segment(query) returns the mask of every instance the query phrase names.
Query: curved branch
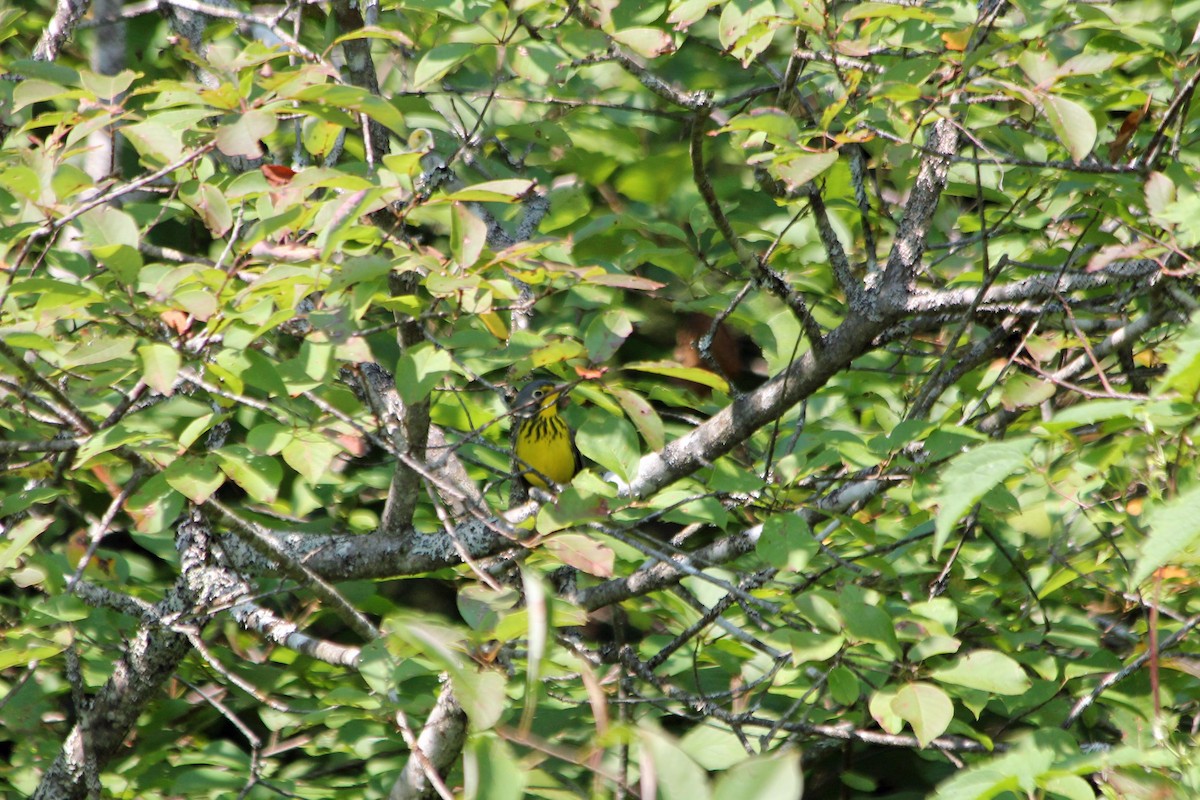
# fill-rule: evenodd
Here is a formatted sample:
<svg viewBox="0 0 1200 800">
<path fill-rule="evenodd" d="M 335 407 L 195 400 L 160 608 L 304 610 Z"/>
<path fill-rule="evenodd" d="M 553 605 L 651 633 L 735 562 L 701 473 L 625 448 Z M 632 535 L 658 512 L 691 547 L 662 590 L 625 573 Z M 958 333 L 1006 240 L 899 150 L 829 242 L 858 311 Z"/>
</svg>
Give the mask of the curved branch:
<svg viewBox="0 0 1200 800">
<path fill-rule="evenodd" d="M 823 386 L 831 377 L 869 349 L 874 338 L 886 329 L 884 321 L 863 316 L 851 316 L 827 336 L 819 354 L 811 350 L 803 354 L 787 368 L 757 389 L 735 399 L 731 404 L 685 435 L 667 444 L 661 451 L 644 456 L 627 492 L 630 497 L 642 499 L 663 487 L 708 465 L 715 459 L 728 452 L 764 425 L 780 417 L 796 404 Z"/>
</svg>

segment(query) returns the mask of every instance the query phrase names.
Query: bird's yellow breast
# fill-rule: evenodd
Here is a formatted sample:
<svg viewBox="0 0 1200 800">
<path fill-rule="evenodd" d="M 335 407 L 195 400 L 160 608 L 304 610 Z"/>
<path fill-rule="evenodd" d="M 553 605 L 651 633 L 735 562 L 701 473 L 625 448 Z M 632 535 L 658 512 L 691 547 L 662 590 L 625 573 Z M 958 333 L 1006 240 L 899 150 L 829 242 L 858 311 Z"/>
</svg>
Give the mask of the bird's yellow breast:
<svg viewBox="0 0 1200 800">
<path fill-rule="evenodd" d="M 515 455 L 523 478 L 531 485 L 542 488 L 548 488 L 541 475 L 558 484 L 569 483 L 576 473 L 576 456 L 568 427 L 552 406 L 530 418 L 522 420 L 516 436 Z"/>
</svg>

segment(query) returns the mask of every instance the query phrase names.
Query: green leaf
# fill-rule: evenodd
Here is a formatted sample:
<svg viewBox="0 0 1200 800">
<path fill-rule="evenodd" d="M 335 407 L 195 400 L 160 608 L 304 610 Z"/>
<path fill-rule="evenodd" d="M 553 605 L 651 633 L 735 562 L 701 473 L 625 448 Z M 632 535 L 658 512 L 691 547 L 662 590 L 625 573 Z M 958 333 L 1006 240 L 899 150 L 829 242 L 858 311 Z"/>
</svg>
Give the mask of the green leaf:
<svg viewBox="0 0 1200 800">
<path fill-rule="evenodd" d="M 631 390 L 618 387 L 609 388 L 609 393 L 616 398 L 622 409 L 637 429 L 638 432 L 651 450 L 657 451 L 662 449 L 665 443 L 664 429 L 662 420 L 652 405 L 641 395 Z"/>
<path fill-rule="evenodd" d="M 50 503 L 62 495 L 62 490 L 49 487 L 40 487 L 0 497 L 0 519 L 9 517 L 37 505 Z"/>
<path fill-rule="evenodd" d="M 901 649 L 895 634 L 894 622 L 891 616 L 884 610 L 868 603 L 865 594 L 856 587 L 847 587 L 841 598 L 840 610 L 845 623 L 847 638 L 852 642 L 869 642 L 877 644 L 892 658 L 900 657 Z"/>
<path fill-rule="evenodd" d="M 493 631 L 503 615 L 512 610 L 520 600 L 520 596 L 515 589 L 493 589 L 482 584 L 470 584 L 462 588 L 457 594 L 457 608 L 460 615 L 471 629 L 477 631 Z"/>
<path fill-rule="evenodd" d="M 673 25 L 678 30 L 687 30 L 690 26 L 704 17 L 709 9 L 721 3 L 723 0 L 674 0 L 671 4 L 672 10 L 667 19 L 668 23 Z"/>
<path fill-rule="evenodd" d="M 482 218 L 462 203 L 455 203 L 452 210 L 451 221 L 451 253 L 456 263 L 463 268 L 470 268 L 477 263 L 486 244 L 487 227 Z"/>
<path fill-rule="evenodd" d="M 0 650 L 0 670 L 7 670 L 12 668 L 50 659 L 56 656 L 65 649 L 66 644 L 48 643 L 40 645 L 28 644 L 24 646 L 15 646 L 10 639 L 4 648 Z"/>
<path fill-rule="evenodd" d="M 1045 779 L 1041 784 L 1051 796 L 1065 798 L 1065 800 L 1094 800 L 1097 796 L 1091 784 L 1086 780 L 1076 775 L 1062 775 Z"/>
<path fill-rule="evenodd" d="M 492 729 L 501 718 L 507 704 L 506 688 L 507 680 L 502 673 L 495 671 L 476 671 L 471 668 L 450 671 L 456 698 L 467 715 L 472 731 L 487 731 Z"/>
<path fill-rule="evenodd" d="M 524 797 L 529 773 L 524 764 L 518 760 L 507 742 L 495 735 L 485 735 L 471 741 L 465 753 L 466 762 L 465 771 L 465 800 L 520 800 Z"/>
<path fill-rule="evenodd" d="M 868 710 L 874 720 L 886 733 L 899 734 L 903 729 L 904 721 L 893 707 L 893 702 L 899 690 L 891 687 L 886 687 L 875 692 L 868 702 Z"/>
<path fill-rule="evenodd" d="M 769 25 L 768 20 L 777 24 L 778 20 L 772 0 L 731 0 L 724 3 L 718 26 L 719 40 L 722 47 L 738 57 L 744 68 L 770 45 L 776 25 Z"/>
<path fill-rule="evenodd" d="M 823 153 L 807 154 L 801 154 L 783 161 L 772 161 L 768 166 L 768 171 L 782 181 L 788 190 L 794 190 L 808 183 L 829 169 L 837 162 L 839 155 L 837 151 L 828 151 Z"/>
<path fill-rule="evenodd" d="M 798 665 L 823 662 L 835 656 L 845 646 L 845 639 L 840 635 L 835 635 L 802 631 L 788 630 L 785 635 L 792 653 L 793 664 Z"/>
<path fill-rule="evenodd" d="M 751 798 L 801 798 L 803 794 L 803 772 L 801 766 L 801 753 L 798 748 L 790 747 L 780 752 L 757 756 L 741 762 L 719 776 L 715 785 L 713 795 L 714 800 L 747 800 Z"/>
<path fill-rule="evenodd" d="M 397 366 L 395 377 L 396 386 L 403 401 L 407 403 L 415 403 L 424 400 L 441 380 L 454 369 L 453 360 L 448 352 L 429 343 L 420 343 L 402 356 Z"/>
<path fill-rule="evenodd" d="M 1090 112 L 1080 104 L 1057 95 L 1047 95 L 1043 101 L 1043 110 L 1052 128 L 1059 139 L 1067 148 L 1075 162 L 1082 162 L 1091 151 L 1097 138 L 1097 126 Z"/>
<path fill-rule="evenodd" d="M 1018 58 L 1018 64 L 1021 69 L 1038 88 L 1046 89 L 1052 84 L 1058 73 L 1058 65 L 1052 54 L 1043 50 L 1024 50 Z"/>
<path fill-rule="evenodd" d="M 598 364 L 607 362 L 633 332 L 633 325 L 629 313 L 623 309 L 615 309 L 596 316 L 588 326 L 584 336 L 584 344 L 588 351 L 589 360 L 593 363 Z"/>
<path fill-rule="evenodd" d="M 170 396 L 173 392 L 182 362 L 181 355 L 173 348 L 163 343 L 154 343 L 137 348 L 139 357 L 142 364 L 143 380 L 153 389 L 163 395 Z"/>
<path fill-rule="evenodd" d="M 246 385 L 252 386 L 265 392 L 270 396 L 285 396 L 289 393 L 278 371 L 277 364 L 255 349 L 237 350 L 225 349 L 216 356 L 215 361 L 220 367 L 244 381 Z"/>
<path fill-rule="evenodd" d="M 40 102 L 67 97 L 78 96 L 77 93 L 71 92 L 61 85 L 34 78 L 27 78 L 18 83 L 13 89 L 11 111 L 16 112 L 30 105 Z"/>
<path fill-rule="evenodd" d="M 77 369 L 90 366 L 109 368 L 123 366 L 126 358 L 132 354 L 136 340 L 132 338 L 100 337 L 89 341 L 85 341 L 71 349 L 61 360 L 62 367 Z"/>
<path fill-rule="evenodd" d="M 1029 690 L 1031 682 L 1018 663 L 1010 657 L 994 650 L 976 650 L 956 660 L 948 667 L 936 670 L 931 673 L 931 678 L 939 682 L 952 684 L 1002 695 L 1019 695 Z"/>
<path fill-rule="evenodd" d="M 1167 372 L 1160 380 L 1160 391 L 1173 389 L 1189 395 L 1195 394 L 1200 387 L 1200 315 L 1195 315 L 1184 330 L 1175 338 L 1174 351 L 1170 354 Z"/>
<path fill-rule="evenodd" d="M 5 534 L 7 545 L 0 553 L 0 570 L 7 570 L 18 556 L 42 533 L 55 521 L 53 516 L 29 516 L 15 523 Z"/>
<path fill-rule="evenodd" d="M 706 370 L 682 366 L 676 363 L 663 361 L 659 362 L 644 362 L 633 362 L 624 365 L 623 369 L 631 370 L 670 377 L 701 384 L 725 393 L 729 391 L 728 383 L 719 376 Z"/>
<path fill-rule="evenodd" d="M 542 534 L 552 533 L 592 521 L 604 519 L 611 511 L 604 497 L 584 493 L 572 486 L 567 486 L 559 495 L 555 503 L 542 506 L 538 514 L 536 528 Z M 602 486 L 611 491 L 611 485 L 603 482 Z"/>
<path fill-rule="evenodd" d="M 1177 199 L 1177 189 L 1170 177 L 1160 172 L 1151 172 L 1145 183 L 1144 190 L 1147 209 L 1161 224 L 1168 222 L 1166 215 Z"/>
<path fill-rule="evenodd" d="M 1040 427 L 1053 432 L 1058 432 L 1081 426 L 1091 425 L 1112 420 L 1132 420 L 1137 418 L 1139 409 L 1145 405 L 1137 400 L 1100 399 L 1083 402 L 1062 410 L 1056 410 L 1050 420 L 1040 423 Z"/>
<path fill-rule="evenodd" d="M 182 158 L 184 151 L 183 146 L 184 136 L 196 130 L 198 126 L 211 116 L 211 110 L 204 109 L 161 112 L 144 121 L 120 128 L 122 135 L 127 138 L 144 160 L 155 165 L 163 165 L 175 162 Z"/>
<path fill-rule="evenodd" d="M 120 245 L 136 248 L 140 238 L 138 225 L 128 213 L 108 205 L 103 205 L 87 212 L 79 219 L 83 229 L 83 239 L 90 249 L 101 258 L 112 252 L 115 246 Z"/>
<path fill-rule="evenodd" d="M 1005 408 L 1011 411 L 1020 408 L 1027 408 L 1039 405 L 1049 398 L 1053 397 L 1057 389 L 1053 382 L 1036 376 L 1017 373 L 1007 378 L 1001 390 L 1000 399 Z"/>
<path fill-rule="evenodd" d="M 203 503 L 225 482 L 225 476 L 219 469 L 215 458 L 184 456 L 173 461 L 164 471 L 167 483 L 194 503 Z"/>
<path fill-rule="evenodd" d="M 891 706 L 896 715 L 909 724 L 922 747 L 945 732 L 953 718 L 953 703 L 943 690 L 929 683 L 917 682 L 902 686 L 891 701 Z"/>
<path fill-rule="evenodd" d="M 278 371 L 290 395 L 295 396 L 330 382 L 334 368 L 334 346 L 327 342 L 314 341 L 310 339 L 303 343 L 297 356 L 279 365 Z"/>
<path fill-rule="evenodd" d="M 404 136 L 406 128 L 402 114 L 392 105 L 385 100 L 358 86 L 339 84 L 317 84 L 304 87 L 290 96 L 295 99 L 322 106 L 364 114 L 398 135 Z"/>
<path fill-rule="evenodd" d="M 644 27 L 621 29 L 612 34 L 613 40 L 624 45 L 634 52 L 646 58 L 652 58 L 675 51 L 675 46 L 673 39 L 667 32 L 657 28 Z"/>
<path fill-rule="evenodd" d="M 289 443 L 282 449 L 282 455 L 285 462 L 311 483 L 316 484 L 327 474 L 334 458 L 343 451 L 340 447 L 317 432 L 300 430 L 296 432 Z"/>
<path fill-rule="evenodd" d="M 357 672 L 371 689 L 381 695 L 386 696 L 397 690 L 401 682 L 400 678 L 396 675 L 395 661 L 387 649 L 383 639 L 378 640 L 365 644 L 361 649 L 357 667 Z"/>
<path fill-rule="evenodd" d="M 144 75 L 127 69 L 113 75 L 95 73 L 88 70 L 81 70 L 79 74 L 81 85 L 101 100 L 114 100 L 121 94 L 127 91 L 135 79 L 140 78 Z"/>
<path fill-rule="evenodd" d="M 885 2 L 864 2 L 856 4 L 847 10 L 842 19 L 847 20 L 872 19 L 883 19 L 902 20 L 917 19 L 931 22 L 938 20 L 938 13 L 921 7 L 903 6 Z"/>
<path fill-rule="evenodd" d="M 181 191 L 181 198 L 198 214 L 205 225 L 215 237 L 222 237 L 232 228 L 233 214 L 223 191 L 211 183 L 201 183 L 191 192 Z"/>
<path fill-rule="evenodd" d="M 950 636 L 935 635 L 923 638 L 916 642 L 909 651 L 908 657 L 911 662 L 919 662 L 932 657 L 957 653 L 962 646 L 962 642 L 958 639 Z"/>
<path fill-rule="evenodd" d="M 1002 756 L 986 759 L 956 773 L 939 785 L 933 800 L 969 800 L 1001 797 L 1005 794 L 1016 795 L 1037 795 L 1038 778 L 1049 770 L 1056 761 L 1078 755 L 1079 747 L 1066 731 L 1051 729 L 1039 729 L 1021 738 L 1014 747 Z"/>
<path fill-rule="evenodd" d="M 265 423 L 252 428 L 247 435 L 247 443 L 254 452 L 267 455 L 276 455 L 292 440 L 292 429 L 276 423 Z"/>
<path fill-rule="evenodd" d="M 1131 586 L 1136 587 L 1148 578 L 1158 569 L 1172 562 L 1193 564 L 1200 560 L 1200 486 L 1195 486 L 1164 503 L 1153 505 L 1145 512 L 1145 524 L 1151 533 L 1142 543 L 1140 554 L 1130 580 Z"/>
<path fill-rule="evenodd" d="M 693 726 L 682 736 L 680 747 L 703 768 L 709 771 L 722 771 L 747 760 L 749 756 L 737 735 L 730 731 L 713 726 Z"/>
<path fill-rule="evenodd" d="M 829 599 L 822 594 L 814 592 L 805 592 L 796 597 L 795 603 L 800 614 L 808 621 L 819 628 L 830 633 L 839 634 L 845 626 L 845 622 L 840 611 Z"/>
<path fill-rule="evenodd" d="M 804 569 L 811 557 L 817 553 L 819 549 L 805 520 L 796 513 L 774 514 L 764 522 L 762 531 L 755 546 L 756 553 L 768 564 L 780 570 L 798 572 Z"/>
<path fill-rule="evenodd" d="M 794 118 L 777 107 L 754 109 L 747 113 L 738 114 L 719 130 L 723 132 L 738 131 L 755 131 L 765 133 L 773 139 L 784 142 L 794 142 L 799 136 L 799 129 Z"/>
<path fill-rule="evenodd" d="M 1114 53 L 1081 53 L 1070 58 L 1057 69 L 1057 78 L 1080 75 L 1100 75 L 1111 70 L 1118 59 L 1118 55 Z"/>
<path fill-rule="evenodd" d="M 711 793 L 705 773 L 679 746 L 675 739 L 650 723 L 643 723 L 638 730 L 638 737 L 641 744 L 640 761 L 644 773 L 651 769 L 658 786 L 649 788 L 652 797 L 656 788 L 658 797 L 668 800 L 708 800 Z"/>
<path fill-rule="evenodd" d="M 244 490 L 254 500 L 264 503 L 272 503 L 276 500 L 284 472 L 282 467 L 274 457 L 256 454 L 247 447 L 240 445 L 231 445 L 214 452 L 221 470 Z"/>
<path fill-rule="evenodd" d="M 533 181 L 522 179 L 506 179 L 480 183 L 458 190 L 446 195 L 445 199 L 458 202 L 513 202 L 527 194 L 535 185 Z"/>
<path fill-rule="evenodd" d="M 837 666 L 828 673 L 828 684 L 832 700 L 836 703 L 843 706 L 851 706 L 857 702 L 861 694 L 862 684 L 852 670 L 844 666 Z"/>
<path fill-rule="evenodd" d="M 479 45 L 465 42 L 452 42 L 436 46 L 428 50 L 418 63 L 413 73 L 413 89 L 420 89 L 433 82 L 439 80 L 464 61 L 479 49 Z"/>
<path fill-rule="evenodd" d="M 935 556 L 943 547 L 955 525 L 988 491 L 1013 475 L 1022 473 L 1028 468 L 1027 459 L 1036 441 L 1031 436 L 999 442 L 988 442 L 954 458 L 942 469 L 943 486 L 936 499 L 940 506 L 936 521 L 933 551 Z"/>
<path fill-rule="evenodd" d="M 593 415 L 580 427 L 576 437 L 576 444 L 583 455 L 615 473 L 621 480 L 627 483 L 636 472 L 640 455 L 637 435 L 633 427 L 624 419 L 604 414 Z"/>
<path fill-rule="evenodd" d="M 359 219 L 370 204 L 376 193 L 363 189 L 344 193 L 323 204 L 318 211 L 314 223 L 320 229 L 314 242 L 319 250 L 319 258 L 323 261 L 328 261 L 345 243 L 357 241 L 365 229 L 359 224 Z"/>
</svg>

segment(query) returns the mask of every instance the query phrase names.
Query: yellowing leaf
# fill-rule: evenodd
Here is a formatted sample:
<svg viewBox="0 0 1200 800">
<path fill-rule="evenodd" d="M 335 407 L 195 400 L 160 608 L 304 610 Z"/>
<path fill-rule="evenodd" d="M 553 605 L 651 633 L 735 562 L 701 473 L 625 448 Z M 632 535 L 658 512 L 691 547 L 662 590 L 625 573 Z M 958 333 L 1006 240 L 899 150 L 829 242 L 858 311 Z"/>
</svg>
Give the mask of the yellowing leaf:
<svg viewBox="0 0 1200 800">
<path fill-rule="evenodd" d="M 718 375 L 703 369 L 682 366 L 675 362 L 634 362 L 624 365 L 625 369 L 667 376 L 704 385 L 727 394 L 729 390 L 728 383 Z"/>
<path fill-rule="evenodd" d="M 544 543 L 544 548 L 564 564 L 596 577 L 607 578 L 612 577 L 615 555 L 611 548 L 585 535 L 567 533 L 553 536 Z"/>
</svg>

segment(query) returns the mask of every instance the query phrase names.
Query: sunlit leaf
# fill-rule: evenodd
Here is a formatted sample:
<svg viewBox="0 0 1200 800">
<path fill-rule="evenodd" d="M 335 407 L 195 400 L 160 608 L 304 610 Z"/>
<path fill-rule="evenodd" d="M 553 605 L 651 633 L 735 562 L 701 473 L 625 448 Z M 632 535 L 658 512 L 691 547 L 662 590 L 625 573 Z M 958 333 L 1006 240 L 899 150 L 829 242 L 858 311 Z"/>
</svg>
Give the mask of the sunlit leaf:
<svg viewBox="0 0 1200 800">
<path fill-rule="evenodd" d="M 440 79 L 464 61 L 476 51 L 476 45 L 464 42 L 455 42 L 436 46 L 427 51 L 418 63 L 413 73 L 413 83 L 416 88 L 420 88 Z"/>
<path fill-rule="evenodd" d="M 264 154 L 260 141 L 271 134 L 276 129 L 277 121 L 275 115 L 261 110 L 249 110 L 236 116 L 233 121 L 217 128 L 214 136 L 220 150 L 227 155 L 251 158 L 259 158 Z"/>
<path fill-rule="evenodd" d="M 891 701 L 891 707 L 898 716 L 910 725 L 922 748 L 946 731 L 953 717 L 953 703 L 943 690 L 928 683 L 916 682 L 906 684 L 897 691 L 895 696 Z"/>
<path fill-rule="evenodd" d="M 160 393 L 168 396 L 173 393 L 175 384 L 182 361 L 180 354 L 173 348 L 165 344 L 154 343 L 137 348 L 139 356 L 142 363 L 143 377 L 147 384 Z"/>
<path fill-rule="evenodd" d="M 958 658 L 950 667 L 934 670 L 929 677 L 938 682 L 957 685 L 1003 695 L 1019 695 L 1029 690 L 1031 683 L 1028 677 L 1017 662 L 1005 654 L 992 650 L 976 650 Z"/>
<path fill-rule="evenodd" d="M 798 748 L 786 748 L 778 752 L 751 758 L 733 767 L 720 775 L 715 784 L 713 795 L 714 800 L 744 800 L 748 797 L 759 797 L 800 798 L 803 794 L 803 775 L 801 767 L 801 754 Z"/>
</svg>

